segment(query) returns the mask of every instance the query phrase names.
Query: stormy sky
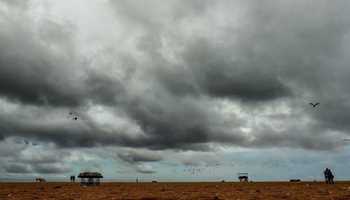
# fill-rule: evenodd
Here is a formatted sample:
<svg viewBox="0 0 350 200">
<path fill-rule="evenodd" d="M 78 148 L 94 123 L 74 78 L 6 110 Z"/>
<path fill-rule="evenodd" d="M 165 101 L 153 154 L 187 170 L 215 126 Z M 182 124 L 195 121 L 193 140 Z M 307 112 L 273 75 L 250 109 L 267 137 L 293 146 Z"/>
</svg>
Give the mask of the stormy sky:
<svg viewBox="0 0 350 200">
<path fill-rule="evenodd" d="M 293 178 L 322 179 L 322 168 L 331 167 L 338 179 L 350 178 L 350 174 L 347 170 L 350 164 L 348 143 L 343 140 L 350 137 L 350 56 L 350 2 L 346 0 L 280 0 L 253 1 L 233 0 L 212 1 L 208 0 L 27 0 L 0 0 L 0 179 L 42 177 L 63 178 L 84 171 L 101 171 L 107 179 L 132 180 L 139 177 L 145 180 L 157 179 L 166 180 L 235 180 L 237 172 L 248 172 L 254 180 L 277 180 Z M 320 106 L 312 107 L 309 102 L 320 102 Z"/>
</svg>

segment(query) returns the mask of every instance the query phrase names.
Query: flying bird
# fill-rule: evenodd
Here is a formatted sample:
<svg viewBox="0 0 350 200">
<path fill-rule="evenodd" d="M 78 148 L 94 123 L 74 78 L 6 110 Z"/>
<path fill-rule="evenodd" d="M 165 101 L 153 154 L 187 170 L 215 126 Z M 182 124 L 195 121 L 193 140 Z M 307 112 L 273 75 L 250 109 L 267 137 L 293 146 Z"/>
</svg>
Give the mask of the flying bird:
<svg viewBox="0 0 350 200">
<path fill-rule="evenodd" d="M 316 102 L 318 103 L 308 103 L 314 107 L 318 106 L 320 103 Z"/>
<path fill-rule="evenodd" d="M 76 121 L 77 120 L 79 119 L 77 114 L 73 113 L 74 112 L 69 112 L 69 118 L 71 118 L 71 119 Z"/>
</svg>

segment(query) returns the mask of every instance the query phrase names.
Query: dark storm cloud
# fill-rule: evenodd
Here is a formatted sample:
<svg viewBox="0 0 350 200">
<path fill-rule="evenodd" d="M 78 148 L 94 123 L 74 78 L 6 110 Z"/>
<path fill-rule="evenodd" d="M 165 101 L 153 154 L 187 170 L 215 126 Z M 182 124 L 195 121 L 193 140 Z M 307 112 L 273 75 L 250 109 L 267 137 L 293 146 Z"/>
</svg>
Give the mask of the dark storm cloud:
<svg viewBox="0 0 350 200">
<path fill-rule="evenodd" d="M 37 154 L 33 153 L 31 156 L 27 157 L 23 157 L 19 159 L 22 163 L 23 162 L 30 164 L 38 164 L 36 165 L 44 164 L 57 163 L 62 161 L 62 159 L 71 154 L 67 153 L 57 152 L 59 153 L 47 152 L 45 153 L 41 153 Z"/>
<path fill-rule="evenodd" d="M 1 95 L 11 99 L 21 101 L 22 103 L 64 105 L 78 105 L 76 96 L 79 96 L 79 90 L 71 91 L 66 89 L 75 87 L 68 79 L 69 75 L 69 67 L 65 66 L 69 63 L 63 61 L 64 57 L 60 59 L 49 50 L 46 45 L 52 45 L 62 49 L 64 52 L 69 50 L 65 49 L 65 44 L 71 42 L 69 35 L 66 35 L 65 43 L 61 43 L 49 42 L 45 44 L 33 33 L 33 28 L 29 26 L 31 22 L 25 19 L 26 15 L 19 19 L 16 18 L 4 20 L 0 22 L 4 28 L 0 33 L 0 66 L 1 64 L 0 73 L 1 75 L 0 90 Z"/>
<path fill-rule="evenodd" d="M 51 164 L 35 164 L 31 166 L 33 167 L 32 168 L 33 172 L 44 174 L 62 174 L 67 173 L 71 171 L 71 169 L 63 165 Z"/>
<path fill-rule="evenodd" d="M 53 149 L 46 146 L 44 149 L 42 146 L 33 146 L 28 143 L 23 142 L 24 137 L 10 137 L 0 142 L 0 169 L 7 173 L 14 174 L 28 174 L 32 173 L 49 174 L 60 174 L 69 172 L 71 169 L 64 163 L 69 156 L 70 156 L 70 152 L 65 151 L 61 151 L 58 149 Z"/>
<path fill-rule="evenodd" d="M 28 166 L 23 164 L 9 164 L 4 167 L 4 170 L 9 173 L 22 174 L 28 173 L 32 173 L 32 172 Z"/>
<path fill-rule="evenodd" d="M 29 33 L 25 35 L 18 35 L 18 39 L 23 40 L 20 47 L 16 47 L 19 41 L 12 41 L 8 38 L 11 35 L 0 35 L 2 46 L 7 48 L 0 49 L 0 72 L 1 76 L 0 89 L 0 94 L 10 99 L 17 100 L 25 104 L 63 106 L 67 106 L 74 107 L 84 105 L 88 100 L 103 101 L 104 103 L 113 102 L 116 95 L 120 93 L 123 89 L 119 81 L 97 72 L 88 72 L 80 71 L 88 78 L 81 78 L 79 74 L 75 74 L 74 66 L 67 62 L 62 62 L 54 55 L 47 51 L 46 47 L 38 45 L 39 41 L 35 41 Z M 21 27 L 21 30 L 12 30 L 15 34 L 20 31 L 24 31 L 24 27 Z"/>
<path fill-rule="evenodd" d="M 208 142 L 226 142 L 239 143 L 245 139 L 241 134 L 240 136 L 238 129 L 234 130 L 238 133 L 234 134 L 220 126 L 223 122 L 219 113 L 210 110 L 205 103 L 201 104 L 191 99 L 183 99 L 162 94 L 160 94 L 157 100 L 150 99 L 150 100 L 139 102 L 132 102 L 132 104 L 127 106 L 127 113 L 134 119 L 135 119 L 148 136 L 146 140 L 143 141 L 143 145 L 156 149 L 161 149 L 172 148 L 206 150 L 210 149 L 205 144 Z M 230 128 L 234 128 L 244 121 L 234 118 L 232 119 L 237 121 L 230 124 Z"/>
<path fill-rule="evenodd" d="M 18 157 L 21 151 L 26 148 L 26 145 L 22 143 L 17 143 L 14 139 L 10 139 L 6 138 L 5 139 L 0 141 L 0 158 L 7 158 Z"/>
<path fill-rule="evenodd" d="M 187 68 L 183 68 L 179 66 L 173 66 L 169 69 L 160 68 L 155 72 L 160 83 L 165 86 L 167 90 L 177 96 L 191 95 L 197 97 L 201 95 L 207 95 L 214 98 L 228 98 L 237 99 L 245 101 L 260 102 L 272 100 L 291 95 L 291 91 L 278 77 L 276 73 L 272 70 L 267 70 L 262 66 L 250 67 L 253 65 L 246 63 L 232 62 L 227 60 L 231 53 L 226 49 L 221 49 L 210 44 L 210 42 L 204 39 L 199 39 L 189 43 L 182 57 L 186 62 Z"/>
<path fill-rule="evenodd" d="M 22 108 L 22 114 L 0 114 L 0 137 L 21 136 L 54 143 L 61 147 L 88 147 L 110 145 L 156 149 L 210 150 L 209 143 L 254 147 L 285 146 L 312 149 L 332 149 L 337 144 L 327 137 L 327 129 L 347 132 L 350 128 L 346 124 L 349 92 L 347 88 L 349 75 L 348 60 L 344 57 L 350 21 L 346 11 L 349 6 L 345 1 L 330 2 L 322 1 L 316 5 L 309 2 L 293 1 L 246 3 L 235 1 L 210 2 L 206 1 L 190 1 L 185 3 L 157 1 L 110 1 L 116 14 L 115 19 L 129 31 L 123 40 L 130 36 L 133 48 L 119 52 L 117 47 L 99 53 L 109 66 L 97 62 L 87 62 L 80 56 L 85 48 L 77 42 L 79 29 L 67 23 L 46 19 L 37 24 L 25 13 L 13 18 L 10 12 L 0 11 L 6 17 L 1 20 L 0 41 L 0 96 L 8 102 Z M 238 111 L 227 116 L 227 109 L 219 103 L 226 102 L 239 106 L 246 112 L 273 107 L 275 102 L 285 102 L 287 107 L 295 107 L 299 116 L 309 116 L 315 122 L 293 129 L 291 120 L 293 112 L 282 121 L 287 130 L 277 131 L 273 128 L 253 127 L 249 136 L 239 128 L 248 126 L 251 119 L 240 116 Z M 106 107 L 114 115 L 129 120 L 130 124 L 121 128 L 109 127 L 96 122 L 97 117 L 87 113 L 89 108 Z M 42 113 L 73 109 L 81 110 L 82 119 L 74 123 L 50 120 Z M 132 162 L 147 161 L 152 156 L 128 154 L 119 156 L 125 161 Z M 299 109 L 311 100 L 321 101 L 321 106 L 315 110 Z M 133 136 L 135 126 L 140 128 L 140 136 Z M 40 165 L 36 170 L 46 172 Z M 30 110 L 31 106 L 40 110 Z M 36 30 L 34 24 L 40 26 Z"/>
<path fill-rule="evenodd" d="M 109 76 L 105 73 L 94 70 L 87 70 L 82 64 L 89 64 L 77 59 L 74 43 L 74 27 L 68 23 L 48 19 L 42 20 L 38 29 L 35 29 L 30 25 L 34 22 L 27 18 L 27 15 L 23 14 L 23 16 L 15 18 L 6 18 L 0 22 L 3 28 L 0 32 L 0 95 L 10 99 L 24 104 L 45 105 L 75 107 L 84 105 L 90 100 L 107 103 L 113 102 L 116 95 L 121 93 L 123 89 L 119 80 Z"/>
<path fill-rule="evenodd" d="M 271 100 L 289 95 L 290 92 L 286 85 L 277 77 L 273 69 L 267 69 L 261 66 L 243 62 L 242 63 L 229 61 L 230 54 L 229 49 L 216 47 L 206 40 L 200 39 L 202 40 L 197 40 L 188 45 L 187 50 L 182 54 L 187 64 L 195 72 L 191 72 L 196 76 L 197 83 L 201 86 L 202 91 L 213 97 L 222 98 L 236 98 L 247 101 L 260 101 Z"/>
<path fill-rule="evenodd" d="M 63 147 L 89 147 L 96 146 L 100 144 L 109 144 L 117 143 L 118 136 L 114 137 L 110 135 L 104 135 L 100 137 L 93 132 L 98 131 L 103 132 L 98 129 L 93 129 L 87 126 L 84 128 L 74 128 L 71 124 L 59 126 L 55 125 L 47 126 L 44 127 L 39 125 L 27 124 L 16 124 L 18 125 L 15 129 L 12 121 L 8 128 L 7 136 L 15 135 L 25 137 L 29 137 L 34 138 L 38 140 L 49 142 L 55 142 L 58 146 Z"/>
<path fill-rule="evenodd" d="M 160 84 L 177 97 L 193 95 L 198 99 L 200 95 L 208 95 L 214 98 L 224 98 L 237 99 L 247 102 L 266 102 L 265 106 L 269 106 L 269 101 L 285 97 L 298 102 L 292 106 L 304 107 L 310 100 L 298 95 L 302 92 L 317 97 L 318 93 L 327 89 L 327 85 L 331 79 L 326 76 L 329 67 L 324 65 L 327 58 L 337 56 L 343 36 L 348 32 L 347 17 L 345 13 L 335 13 L 336 5 L 332 5 L 329 11 L 325 1 L 317 6 L 318 12 L 316 16 L 304 13 L 305 10 L 313 9 L 311 4 L 298 2 L 294 4 L 289 2 L 281 3 L 268 2 L 260 6 L 245 4 L 248 8 L 244 19 L 248 22 L 243 24 L 240 31 L 228 28 L 222 39 L 225 43 L 220 45 L 205 33 L 203 38 L 186 41 L 177 40 L 176 42 L 185 43 L 183 52 L 178 54 L 178 58 L 184 62 L 185 67 L 167 63 L 158 52 L 161 47 L 159 28 L 149 30 L 148 37 L 140 39 L 140 49 L 153 57 L 159 58 L 152 63 L 160 66 L 155 68 L 156 77 Z M 137 119 L 146 132 L 155 135 L 170 133 L 170 138 L 179 137 L 179 143 L 173 143 L 165 144 L 167 140 L 159 142 L 168 146 L 172 144 L 180 145 L 181 138 L 191 142 L 192 140 L 178 133 L 192 132 L 193 141 L 204 142 L 217 140 L 221 142 L 218 137 L 209 138 L 213 135 L 205 120 L 211 121 L 214 117 L 203 117 L 203 113 L 195 116 L 196 110 L 189 105 L 190 112 L 178 112 L 192 119 L 202 120 L 197 128 L 193 123 L 189 122 L 189 127 L 182 123 L 177 124 L 181 119 L 171 120 L 175 116 L 170 117 L 166 120 L 150 115 L 146 112 L 159 113 L 165 116 L 164 111 L 171 110 L 167 107 L 163 107 L 161 102 L 154 106 L 148 108 L 147 101 L 137 107 L 133 107 L 127 112 L 132 114 L 132 118 Z M 266 131 L 254 129 L 257 135 L 256 140 L 252 142 L 241 136 L 239 131 L 233 131 L 231 137 L 226 138 L 228 143 L 250 146 L 294 146 L 312 149 L 326 149 L 336 147 L 336 142 L 326 137 L 317 137 L 316 131 L 323 131 L 314 126 L 298 131 L 299 136 L 293 136 L 293 129 L 286 132 L 279 132 L 272 129 Z M 293 6 L 294 14 L 279 12 Z M 320 15 L 327 17 L 326 12 L 333 15 L 325 21 L 319 19 Z M 303 23 L 298 14 L 307 19 L 307 23 Z M 167 103 L 170 107 L 177 104 Z M 323 83 L 325 88 L 319 87 Z M 142 105 L 146 108 L 139 109 Z M 303 131 L 307 135 L 303 137 Z M 231 37 L 237 39 L 232 41 Z M 212 8 L 216 7 L 215 2 Z"/>
<path fill-rule="evenodd" d="M 154 152 L 146 151 L 127 151 L 129 152 L 119 153 L 117 155 L 118 157 L 124 161 L 125 161 L 132 164 L 134 163 L 143 162 L 154 162 L 162 160 L 162 157 L 158 154 Z"/>
<path fill-rule="evenodd" d="M 332 135 L 319 128 L 292 127 L 285 131 L 276 131 L 271 128 L 267 127 L 262 127 L 256 129 L 257 134 L 255 136 L 254 140 L 245 143 L 241 146 L 251 147 L 253 146 L 258 148 L 275 147 L 281 147 L 302 148 L 312 150 L 326 150 L 333 149 L 337 147 L 341 144 L 342 138 L 339 138 L 339 136 L 331 137 Z"/>
<path fill-rule="evenodd" d="M 234 53 L 231 51 L 237 47 L 231 45 L 234 41 L 226 34 L 223 39 L 228 44 L 218 45 L 218 41 L 208 37 L 210 33 L 200 33 L 192 39 L 178 37 L 170 38 L 176 43 L 184 44 L 184 51 L 177 56 L 184 61 L 184 66 L 180 66 L 167 62 L 159 52 L 162 47 L 161 43 L 163 31 L 167 30 L 168 23 L 178 25 L 189 16 L 196 18 L 207 15 L 207 8 L 217 8 L 217 3 L 202 2 L 200 6 L 194 1 L 182 5 L 173 1 L 169 4 L 176 4 L 174 11 L 166 14 L 176 16 L 177 11 L 182 11 L 182 17 L 173 19 L 172 16 L 168 16 L 159 21 L 156 14 L 167 10 L 169 5 L 154 1 L 153 12 L 149 12 L 137 9 L 142 5 L 131 0 L 131 3 L 125 4 L 118 1 L 112 1 L 117 6 L 116 10 L 122 13 L 133 23 L 137 26 L 141 24 L 152 24 L 153 29 L 144 29 L 148 32 L 139 41 L 139 48 L 147 54 L 155 58 L 152 64 L 158 66 L 152 73 L 156 73 L 156 78 L 170 91 L 177 95 L 190 95 L 207 94 L 213 97 L 222 98 L 236 98 L 251 101 L 260 101 L 271 100 L 290 95 L 288 87 L 278 78 L 278 74 L 274 71 L 276 66 L 269 66 L 269 63 L 259 62 L 259 55 L 254 55 L 254 52 L 246 52 L 247 55 L 239 55 L 239 59 L 233 60 Z M 254 40 L 246 40 L 243 34 L 237 36 L 242 38 L 245 43 L 240 41 L 243 49 L 242 52 L 247 51 L 251 48 L 255 48 Z M 125 14 L 120 10 L 120 6 L 131 12 Z M 144 16 L 141 20 L 138 16 L 140 15 Z M 202 12 L 193 12 L 199 10 Z"/>
<path fill-rule="evenodd" d="M 14 164 L 9 164 L 4 166 L 3 169 L 4 167 L 5 172 L 15 174 L 26 174 L 31 173 L 50 174 L 61 174 L 66 173 L 71 171 L 71 169 L 63 165 L 59 164 L 30 164 L 12 163 Z"/>
<path fill-rule="evenodd" d="M 165 139 L 162 135 L 156 135 L 162 132 L 145 132 L 148 134 L 155 134 L 148 136 L 142 136 L 135 138 L 122 131 L 118 132 L 109 133 L 100 128 L 92 126 L 92 127 L 87 126 L 82 129 L 80 128 L 76 129 L 69 126 L 71 125 L 63 125 L 67 127 L 50 126 L 43 128 L 39 126 L 37 127 L 30 125 L 27 126 L 21 127 L 21 129 L 16 129 L 8 128 L 12 131 L 5 136 L 17 135 L 18 136 L 35 138 L 35 139 L 48 142 L 53 142 L 60 147 L 66 148 L 73 147 L 90 147 L 106 145 L 118 145 L 128 147 L 135 147 L 140 148 L 144 147 L 157 150 L 170 148 L 179 149 L 193 149 L 201 151 L 209 150 L 209 147 L 204 143 L 211 140 L 201 138 L 201 133 L 183 138 L 181 135 L 173 135 L 170 140 Z M 175 132 L 170 132 L 166 134 L 175 133 Z M 223 137 L 220 141 L 224 141 Z M 163 131 L 169 130 L 170 129 L 165 129 Z M 194 132 L 187 132 L 190 133 L 194 134 Z M 214 138 L 213 141 L 218 140 Z M 152 125 L 156 127 L 156 124 Z"/>
</svg>

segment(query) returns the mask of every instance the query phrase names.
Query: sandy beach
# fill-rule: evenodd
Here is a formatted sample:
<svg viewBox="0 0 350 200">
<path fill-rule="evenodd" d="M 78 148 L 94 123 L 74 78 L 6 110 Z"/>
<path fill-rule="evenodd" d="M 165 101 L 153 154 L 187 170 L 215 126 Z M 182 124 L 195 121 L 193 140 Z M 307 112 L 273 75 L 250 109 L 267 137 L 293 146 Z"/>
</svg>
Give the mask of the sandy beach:
<svg viewBox="0 0 350 200">
<path fill-rule="evenodd" d="M 91 187 L 82 187 L 77 183 L 0 183 L 0 200 L 81 200 L 172 200 L 182 199 L 201 200 L 217 199 L 254 200 L 279 200 L 283 199 L 298 200 L 345 200 L 350 199 L 350 182 L 339 182 L 334 185 L 327 185 L 323 183 L 310 183 L 306 182 L 298 183 L 279 182 L 267 183 L 263 182 L 253 183 L 231 183 L 228 182 L 224 183 L 103 183 L 99 186 Z"/>
</svg>

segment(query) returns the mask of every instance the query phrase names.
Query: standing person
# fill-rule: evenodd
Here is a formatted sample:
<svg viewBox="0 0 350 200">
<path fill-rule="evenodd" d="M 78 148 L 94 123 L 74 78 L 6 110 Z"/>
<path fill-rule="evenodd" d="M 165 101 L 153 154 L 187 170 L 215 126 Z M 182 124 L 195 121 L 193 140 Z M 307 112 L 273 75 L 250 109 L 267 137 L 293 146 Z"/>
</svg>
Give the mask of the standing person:
<svg viewBox="0 0 350 200">
<path fill-rule="evenodd" d="M 328 173 L 329 181 L 330 184 L 334 184 L 334 176 L 331 170 L 329 169 Z"/>
<path fill-rule="evenodd" d="M 330 169 L 326 168 L 323 173 L 324 173 L 325 180 L 326 184 L 329 184 L 329 170 Z"/>
</svg>

